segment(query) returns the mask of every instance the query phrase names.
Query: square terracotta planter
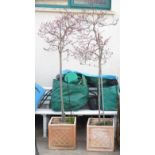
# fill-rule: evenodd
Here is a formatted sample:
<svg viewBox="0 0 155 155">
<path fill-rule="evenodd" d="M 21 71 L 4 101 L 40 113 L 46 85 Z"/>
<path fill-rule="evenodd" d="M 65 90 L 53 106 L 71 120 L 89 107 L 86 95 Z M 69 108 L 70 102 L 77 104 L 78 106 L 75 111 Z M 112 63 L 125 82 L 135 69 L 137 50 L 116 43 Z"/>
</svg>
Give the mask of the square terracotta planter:
<svg viewBox="0 0 155 155">
<path fill-rule="evenodd" d="M 98 122 L 98 118 L 89 118 L 87 124 L 87 150 L 90 151 L 114 151 L 114 123 L 112 118 L 104 118 L 105 121 L 109 121 L 113 124 L 111 125 L 102 126 L 100 125 L 94 125 Z M 103 120 L 103 118 L 100 119 Z"/>
<path fill-rule="evenodd" d="M 49 149 L 75 149 L 76 145 L 76 117 L 74 117 L 74 122 L 73 124 L 61 123 L 59 122 L 61 121 L 59 121 L 61 117 L 51 117 L 51 118 L 48 125 L 48 143 Z"/>
</svg>

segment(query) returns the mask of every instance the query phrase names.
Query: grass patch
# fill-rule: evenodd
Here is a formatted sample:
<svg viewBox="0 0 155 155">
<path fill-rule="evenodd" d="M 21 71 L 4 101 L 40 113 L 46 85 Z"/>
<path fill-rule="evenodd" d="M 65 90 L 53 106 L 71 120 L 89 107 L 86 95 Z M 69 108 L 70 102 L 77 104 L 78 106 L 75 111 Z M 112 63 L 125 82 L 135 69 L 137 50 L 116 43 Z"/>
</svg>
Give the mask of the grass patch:
<svg viewBox="0 0 155 155">
<path fill-rule="evenodd" d="M 112 126 L 114 124 L 110 121 L 100 121 L 102 122 L 97 122 L 96 125 L 101 126 Z"/>
<path fill-rule="evenodd" d="M 67 117 L 66 119 L 65 117 L 65 122 L 70 124 L 74 124 L 74 117 Z"/>
</svg>

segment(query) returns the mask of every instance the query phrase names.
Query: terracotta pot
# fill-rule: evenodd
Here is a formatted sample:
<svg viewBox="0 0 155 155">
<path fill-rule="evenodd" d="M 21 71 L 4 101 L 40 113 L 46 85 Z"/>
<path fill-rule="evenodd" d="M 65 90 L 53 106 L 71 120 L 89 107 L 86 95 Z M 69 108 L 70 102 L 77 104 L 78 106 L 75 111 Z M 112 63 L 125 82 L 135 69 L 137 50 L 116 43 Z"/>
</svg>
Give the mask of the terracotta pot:
<svg viewBox="0 0 155 155">
<path fill-rule="evenodd" d="M 61 123 L 60 120 L 61 117 L 51 117 L 51 118 L 48 125 L 48 143 L 49 149 L 75 149 L 76 145 L 76 117 L 74 117 L 74 122 L 73 124 Z"/>
<path fill-rule="evenodd" d="M 102 121 L 104 120 L 105 122 L 109 121 L 113 124 L 111 125 L 94 125 L 98 122 L 98 118 L 89 118 L 87 124 L 87 150 L 90 151 L 114 151 L 114 126 L 113 119 L 111 118 L 101 118 L 101 122 Z"/>
</svg>

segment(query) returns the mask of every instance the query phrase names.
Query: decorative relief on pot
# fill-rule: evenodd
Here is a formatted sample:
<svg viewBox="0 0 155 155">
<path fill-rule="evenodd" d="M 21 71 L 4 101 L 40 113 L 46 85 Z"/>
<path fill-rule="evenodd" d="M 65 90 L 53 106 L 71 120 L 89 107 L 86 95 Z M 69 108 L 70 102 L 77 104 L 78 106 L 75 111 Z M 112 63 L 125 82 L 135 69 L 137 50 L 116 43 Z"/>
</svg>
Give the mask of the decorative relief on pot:
<svg viewBox="0 0 155 155">
<path fill-rule="evenodd" d="M 101 129 L 93 128 L 90 130 L 90 134 L 92 135 L 89 140 L 90 140 L 90 146 L 95 147 L 93 146 L 99 147 L 110 148 L 112 144 L 111 137 L 109 131 L 105 129 Z"/>
</svg>

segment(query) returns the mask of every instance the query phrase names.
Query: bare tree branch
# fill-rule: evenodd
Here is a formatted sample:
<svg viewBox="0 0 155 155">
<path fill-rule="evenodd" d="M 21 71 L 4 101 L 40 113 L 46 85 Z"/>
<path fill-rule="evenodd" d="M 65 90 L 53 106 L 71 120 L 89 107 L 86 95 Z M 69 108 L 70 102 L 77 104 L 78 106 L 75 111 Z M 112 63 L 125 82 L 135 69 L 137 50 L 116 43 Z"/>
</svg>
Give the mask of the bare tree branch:
<svg viewBox="0 0 155 155">
<path fill-rule="evenodd" d="M 80 24 L 79 36 L 78 34 L 77 37 L 77 42 L 74 46 L 74 50 L 75 49 L 72 54 L 72 56 L 80 61 L 81 64 L 85 64 L 92 65 L 96 66 L 95 63 L 98 62 L 99 75 L 98 84 L 98 88 L 99 92 L 98 96 L 99 116 L 99 122 L 100 120 L 100 94 L 103 95 L 100 90 L 101 90 L 102 87 L 101 84 L 102 83 L 100 78 L 102 73 L 102 65 L 106 63 L 113 53 L 111 51 L 107 46 L 109 41 L 111 37 L 106 38 L 105 35 L 104 31 L 105 29 L 104 28 L 108 26 L 113 26 L 117 24 L 118 23 L 118 19 L 115 16 L 111 15 L 110 16 L 105 12 L 102 11 L 97 13 L 94 10 L 90 15 L 86 15 L 85 13 L 82 14 L 77 17 Z M 104 112 L 103 115 L 104 117 Z"/>
<path fill-rule="evenodd" d="M 62 119 L 63 123 L 65 120 L 64 105 L 63 100 L 62 81 L 62 55 L 63 53 L 67 53 L 67 57 L 71 54 L 69 53 L 71 50 L 69 46 L 70 45 L 73 43 L 71 36 L 71 35 L 75 33 L 75 31 L 80 31 L 79 26 L 79 25 L 71 12 L 67 12 L 57 19 L 50 22 L 42 23 L 41 25 L 38 33 L 40 37 L 44 39 L 48 46 L 48 48 L 44 48 L 44 50 L 59 52 L 59 60 L 60 68 L 59 66 L 60 78 L 60 93 L 61 103 Z"/>
</svg>

